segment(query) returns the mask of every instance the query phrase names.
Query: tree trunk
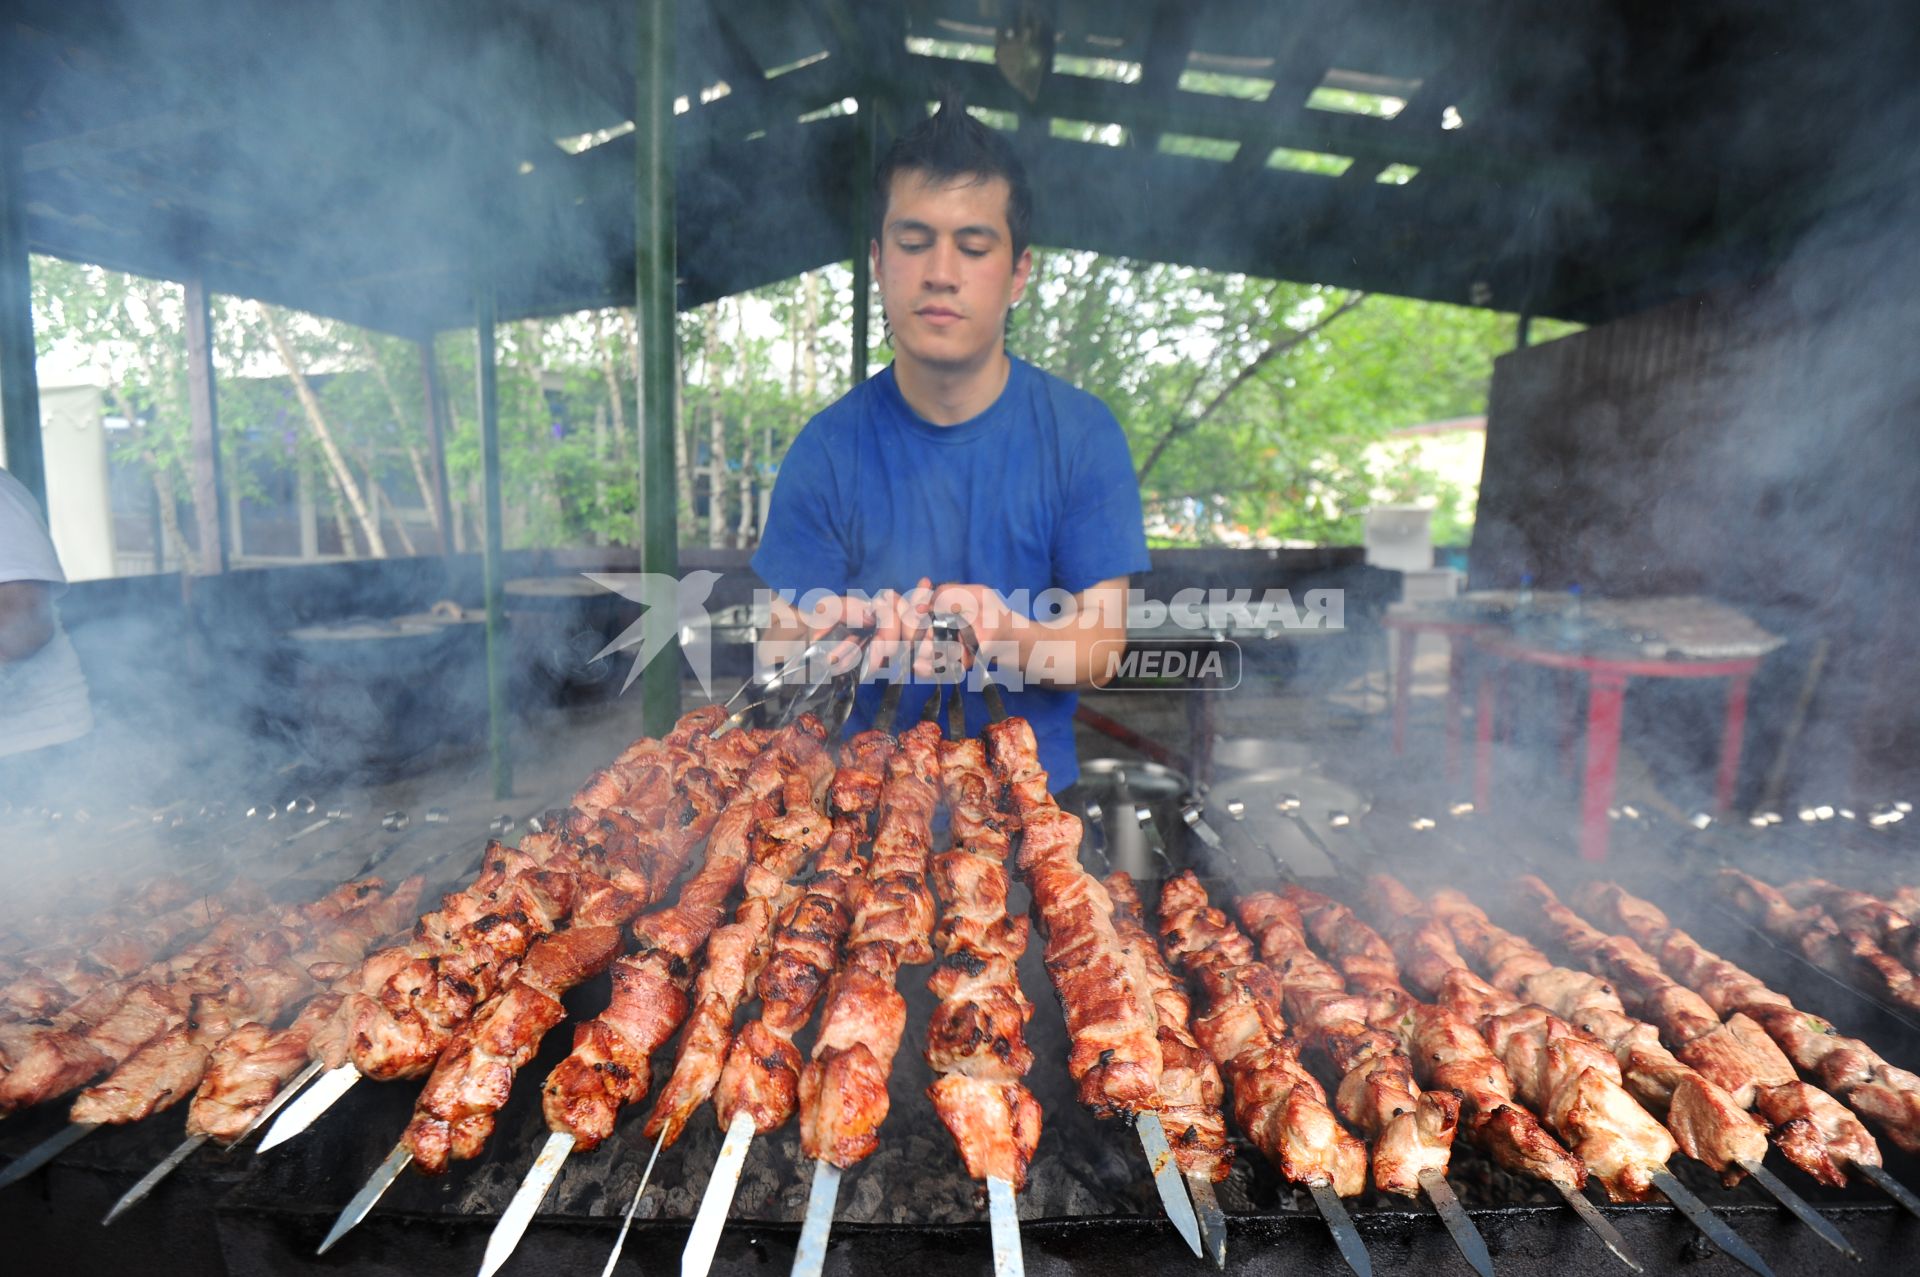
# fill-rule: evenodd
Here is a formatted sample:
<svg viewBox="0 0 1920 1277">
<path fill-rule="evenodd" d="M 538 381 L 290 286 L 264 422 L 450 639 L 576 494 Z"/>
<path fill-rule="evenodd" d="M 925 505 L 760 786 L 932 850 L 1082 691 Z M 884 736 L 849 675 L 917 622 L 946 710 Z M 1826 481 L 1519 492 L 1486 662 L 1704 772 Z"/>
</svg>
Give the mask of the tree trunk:
<svg viewBox="0 0 1920 1277">
<path fill-rule="evenodd" d="M 180 564 L 184 575 L 193 575 L 199 572 L 200 556 L 188 547 L 178 515 L 177 503 L 170 480 L 151 453 L 146 453 L 155 492 L 162 530 L 166 558 Z"/>
<path fill-rule="evenodd" d="M 369 341 L 359 341 L 359 345 L 372 368 L 389 406 L 395 427 L 403 439 L 409 433 L 414 416 L 407 412 L 379 356 L 378 348 Z M 438 509 L 434 485 L 427 478 L 423 460 L 416 445 L 409 441 L 405 446 L 420 495 L 443 547 L 447 544 L 448 526 L 444 513 Z M 417 553 L 396 512 L 393 521 L 409 556 Z M 383 502 L 391 508 L 392 502 L 383 495 Z M 432 412 L 432 405 L 426 405 L 427 412 Z"/>
<path fill-rule="evenodd" d="M 325 468 L 323 473 L 327 479 L 342 557 L 353 558 L 360 556 L 354 535 L 353 525 L 348 515 L 347 506 L 338 477 L 331 468 Z"/>
<path fill-rule="evenodd" d="M 805 360 L 803 370 L 801 407 L 804 414 L 814 412 L 818 383 L 820 301 L 818 272 L 808 272 L 804 283 L 803 329 L 805 337 Z"/>
<path fill-rule="evenodd" d="M 270 340 L 288 373 L 309 424 L 321 446 L 334 480 L 360 527 L 373 557 L 387 557 L 387 552 L 379 529 L 370 516 L 366 502 L 337 444 L 317 398 L 300 365 L 277 315 L 269 305 L 261 304 L 258 309 L 264 320 Z"/>
<path fill-rule="evenodd" d="M 708 475 L 709 511 L 707 544 L 713 548 L 719 548 L 725 545 L 727 483 L 725 418 L 722 407 L 718 375 L 709 364 L 709 458 Z M 720 305 L 716 302 L 713 328 L 716 336 L 709 349 L 717 349 L 717 333 L 721 319 Z"/>
</svg>

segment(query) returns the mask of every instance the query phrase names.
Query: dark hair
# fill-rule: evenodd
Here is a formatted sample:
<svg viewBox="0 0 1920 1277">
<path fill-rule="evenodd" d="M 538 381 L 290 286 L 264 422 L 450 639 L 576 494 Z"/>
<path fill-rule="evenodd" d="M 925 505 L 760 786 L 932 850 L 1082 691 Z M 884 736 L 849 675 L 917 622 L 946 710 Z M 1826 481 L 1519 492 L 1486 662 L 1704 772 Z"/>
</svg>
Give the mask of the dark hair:
<svg viewBox="0 0 1920 1277">
<path fill-rule="evenodd" d="M 877 230 L 883 226 L 893 177 L 904 170 L 923 173 L 931 180 L 946 181 L 967 176 L 982 180 L 1004 177 L 1010 189 L 1006 215 L 1014 259 L 1029 246 L 1032 200 L 1024 166 L 1004 136 L 971 116 L 956 95 L 943 95 L 937 112 L 896 137 L 881 158 L 874 173 L 873 209 Z"/>
</svg>

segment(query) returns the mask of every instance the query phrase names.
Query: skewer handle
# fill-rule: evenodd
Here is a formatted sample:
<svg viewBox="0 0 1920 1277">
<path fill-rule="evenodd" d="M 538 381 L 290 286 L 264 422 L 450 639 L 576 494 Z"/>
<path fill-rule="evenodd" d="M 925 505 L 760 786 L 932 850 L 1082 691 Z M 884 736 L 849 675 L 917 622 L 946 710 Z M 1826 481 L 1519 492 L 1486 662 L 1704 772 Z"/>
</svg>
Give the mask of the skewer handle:
<svg viewBox="0 0 1920 1277">
<path fill-rule="evenodd" d="M 807 1208 L 792 1271 L 792 1277 L 819 1277 L 822 1271 L 842 1174 L 841 1169 L 827 1160 L 816 1160 Z"/>
<path fill-rule="evenodd" d="M 1010 1181 L 997 1177 L 988 1177 L 989 1207 L 995 1277 L 1024 1277 L 1024 1265 L 1014 1191 Z"/>
</svg>

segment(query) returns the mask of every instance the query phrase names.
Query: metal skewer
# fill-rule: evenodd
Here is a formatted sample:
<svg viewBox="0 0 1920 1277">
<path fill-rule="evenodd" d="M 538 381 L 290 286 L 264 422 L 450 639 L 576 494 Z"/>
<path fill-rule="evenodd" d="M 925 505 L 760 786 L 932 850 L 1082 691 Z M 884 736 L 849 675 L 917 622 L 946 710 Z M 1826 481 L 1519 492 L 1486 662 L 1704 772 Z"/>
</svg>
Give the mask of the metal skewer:
<svg viewBox="0 0 1920 1277">
<path fill-rule="evenodd" d="M 1444 1176 L 1437 1168 L 1429 1167 L 1419 1173 L 1418 1182 L 1435 1208 L 1460 1252 L 1481 1277 L 1493 1277 L 1493 1265 L 1485 1241 L 1461 1205 Z"/>
<path fill-rule="evenodd" d="M 792 1271 L 793 1277 L 817 1277 L 822 1271 L 843 1172 L 841 1168 L 824 1159 L 816 1159 L 801 1233 Z M 937 722 L 945 700 L 946 684 L 940 682 L 923 706 L 919 722 Z M 888 688 L 889 695 L 904 684 L 897 682 Z"/>
<path fill-rule="evenodd" d="M 480 1277 L 492 1277 L 510 1258 L 576 1143 L 574 1136 L 568 1132 L 555 1132 L 550 1134 L 490 1235 L 479 1272 Z"/>
<path fill-rule="evenodd" d="M 658 1158 L 666 1140 L 666 1132 L 664 1128 L 654 1145 L 640 1182 L 624 1216 L 621 1229 L 600 1277 L 611 1277 L 622 1253 L 624 1244 Z"/>
<path fill-rule="evenodd" d="M 315 1253 L 324 1254 L 363 1220 L 399 1175 L 414 1159 L 403 1139 L 375 1170 L 361 1190 L 350 1200 Z"/>
<path fill-rule="evenodd" d="M 1308 1185 L 1317 1207 L 1330 1229 L 1340 1253 L 1357 1277 L 1371 1277 L 1372 1272 L 1369 1254 L 1339 1196 L 1330 1183 L 1318 1182 Z"/>
<path fill-rule="evenodd" d="M 1713 1213 L 1699 1198 L 1683 1185 L 1668 1171 L 1655 1172 L 1652 1181 L 1655 1188 L 1665 1196 L 1693 1226 L 1731 1258 L 1763 1277 L 1774 1277 L 1772 1271 L 1761 1257 L 1723 1220 Z"/>
<path fill-rule="evenodd" d="M 1570 1185 L 1554 1180 L 1554 1186 L 1568 1205 L 1616 1258 L 1636 1274 L 1644 1273 L 1644 1267 L 1628 1252 L 1624 1239 L 1613 1225 L 1586 1196 Z"/>
<path fill-rule="evenodd" d="M 100 1221 L 103 1226 L 112 1224 L 116 1218 L 142 1200 L 163 1180 L 209 1139 L 206 1134 L 196 1134 L 188 1137 L 126 1192 Z"/>
<path fill-rule="evenodd" d="M 806 1211 L 792 1270 L 792 1277 L 818 1277 L 823 1270 L 827 1242 L 829 1237 L 842 1173 L 841 1169 L 825 1159 L 816 1159 Z"/>
<path fill-rule="evenodd" d="M 1014 1189 L 1011 1181 L 991 1175 L 987 1180 L 989 1193 L 989 1209 L 995 1277 L 1024 1277 L 1024 1266 Z"/>
<path fill-rule="evenodd" d="M 1197 1257 L 1217 1256 L 1216 1263 L 1224 1264 L 1225 1243 L 1224 1218 L 1214 1201 L 1219 1235 L 1203 1237 L 1202 1222 L 1196 1210 L 1192 1187 L 1203 1176 L 1182 1174 L 1172 1154 L 1158 1113 L 1143 1112 L 1136 1115 L 1136 1128 L 1154 1178 L 1157 1190 L 1169 1219 Z M 1133 815 L 1148 848 L 1168 877 L 1175 871 L 1149 806 L 1134 806 Z M 1095 839 L 1095 849 L 1112 872 L 1103 837 Z M 1204 1191 L 1212 1197 L 1210 1181 Z"/>
<path fill-rule="evenodd" d="M 1801 1222 L 1813 1230 L 1822 1240 L 1847 1257 L 1857 1262 L 1861 1257 L 1846 1238 L 1808 1203 L 1757 1160 L 1741 1159 L 1737 1164 L 1743 1169 L 1765 1190 L 1783 1205 Z"/>
<path fill-rule="evenodd" d="M 681 1266 L 682 1277 L 703 1277 L 708 1272 L 742 1172 L 747 1153 L 756 1130 L 752 1113 L 742 1108 L 730 1121 L 721 1150 L 716 1159 L 682 1255 Z"/>
<path fill-rule="evenodd" d="M 99 1123 L 74 1122 L 13 1161 L 0 1174 L 0 1190 L 17 1182 L 52 1161 L 60 1154 L 98 1129 Z"/>
<path fill-rule="evenodd" d="M 1916 1218 L 1920 1218 L 1920 1198 L 1899 1181 L 1895 1179 L 1880 1166 L 1856 1163 L 1851 1168 L 1883 1191 Z"/>
<path fill-rule="evenodd" d="M 120 1198 L 101 1221 L 103 1226 L 111 1223 L 120 1215 L 144 1199 L 160 1183 L 210 1138 L 206 1133 L 187 1136 L 178 1147 L 137 1182 Z M 310 1062 L 283 1086 L 227 1147 L 237 1146 L 258 1129 L 323 1069 L 323 1062 L 315 1060 Z"/>
<path fill-rule="evenodd" d="M 304 1132 L 337 1101 L 360 1080 L 361 1075 L 353 1062 L 349 1061 L 327 1071 L 285 1108 L 269 1128 L 256 1149 L 256 1154 L 264 1153 Z"/>
</svg>

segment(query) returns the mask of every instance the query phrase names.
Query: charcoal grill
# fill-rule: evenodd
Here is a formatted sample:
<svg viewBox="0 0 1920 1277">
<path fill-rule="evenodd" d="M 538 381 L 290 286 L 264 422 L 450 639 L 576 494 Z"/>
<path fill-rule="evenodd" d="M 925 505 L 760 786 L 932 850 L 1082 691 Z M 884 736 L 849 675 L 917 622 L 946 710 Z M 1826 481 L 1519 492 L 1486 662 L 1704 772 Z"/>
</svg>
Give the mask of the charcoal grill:
<svg viewBox="0 0 1920 1277">
<path fill-rule="evenodd" d="M 127 1129 L 103 1131 L 0 1198 L 12 1271 L 260 1273 L 472 1274 L 494 1223 L 546 1133 L 534 1084 L 566 1050 L 567 1035 L 554 1033 L 526 1071 L 483 1157 L 435 1181 L 408 1173 L 357 1231 L 324 1259 L 312 1253 L 336 1215 L 407 1122 L 416 1086 L 360 1086 L 308 1134 L 269 1154 L 203 1152 L 110 1229 L 96 1224 L 119 1194 L 180 1139 L 179 1111 Z M 1022 980 L 1038 1008 L 1029 1033 L 1040 1062 L 1028 1079 L 1046 1110 L 1046 1128 L 1021 1205 L 1024 1258 L 1030 1273 L 1204 1271 L 1162 1217 L 1127 1130 L 1094 1120 L 1072 1100 L 1063 1023 L 1033 946 L 1023 960 Z M 909 1025 L 893 1078 L 894 1109 L 878 1153 L 847 1174 L 827 1271 L 978 1274 L 990 1268 L 985 1210 L 921 1093 L 930 1078 L 919 1052 L 931 1003 L 921 977 L 908 976 Z M 1678 828 L 1623 830 L 1608 875 L 1661 902 L 1703 941 L 1905 1064 L 1920 1060 L 1920 1031 L 1789 955 L 1702 899 L 1680 899 L 1674 887 L 1719 850 Z M 1382 866 L 1417 887 L 1459 884 L 1501 922 L 1515 922 L 1506 876 L 1544 865 L 1557 888 L 1580 880 L 1582 868 L 1554 872 L 1544 842 L 1520 821 L 1448 821 L 1429 834 L 1410 829 L 1411 810 L 1382 805 L 1351 831 L 1323 835 L 1341 864 Z M 1462 1144 L 1450 1178 L 1488 1243 L 1498 1272 L 1620 1273 L 1620 1267 L 1542 1186 L 1511 1177 Z M 617 1138 L 594 1154 L 572 1158 L 506 1271 L 529 1274 L 600 1270 L 648 1152 Z M 1229 1272 L 1335 1271 L 1341 1262 L 1309 1197 L 1292 1189 L 1242 1140 L 1233 1174 L 1219 1189 L 1231 1226 Z M 792 1261 L 807 1182 L 792 1127 L 754 1144 L 714 1271 L 784 1272 Z M 706 1110 L 662 1158 L 620 1271 L 674 1271 L 722 1133 Z M 1755 857 L 1755 871 L 1780 877 L 1813 869 L 1860 882 L 1886 860 L 1887 836 L 1794 827 L 1725 834 Z M 1681 1175 L 1784 1276 L 1834 1271 L 1835 1255 L 1767 1198 L 1683 1170 Z M 1367 1194 L 1351 1210 L 1380 1274 L 1467 1271 L 1434 1213 Z M 1824 1190 L 1788 1169 L 1789 1182 L 1844 1231 L 1873 1272 L 1898 1268 L 1920 1225 L 1871 1189 Z M 1631 1206 L 1606 1211 L 1649 1271 L 1745 1272 L 1703 1243 L 1671 1207 Z M 58 1108 L 19 1115 L 0 1126 L 0 1154 L 14 1155 L 60 1128 Z M 1216 901 L 1233 894 L 1232 866 L 1198 861 Z M 607 999 L 605 980 L 575 990 L 573 1010 L 589 1015 Z M 1885 1148 L 1889 1170 L 1907 1183 L 1920 1183 L 1920 1161 Z M 1263 866 L 1245 866 L 1241 889 L 1271 881 Z M 1468 850 L 1513 850 L 1510 865 Z M 437 836 L 474 835 L 457 820 Z M 1317 883 L 1352 901 L 1350 885 Z"/>
</svg>

